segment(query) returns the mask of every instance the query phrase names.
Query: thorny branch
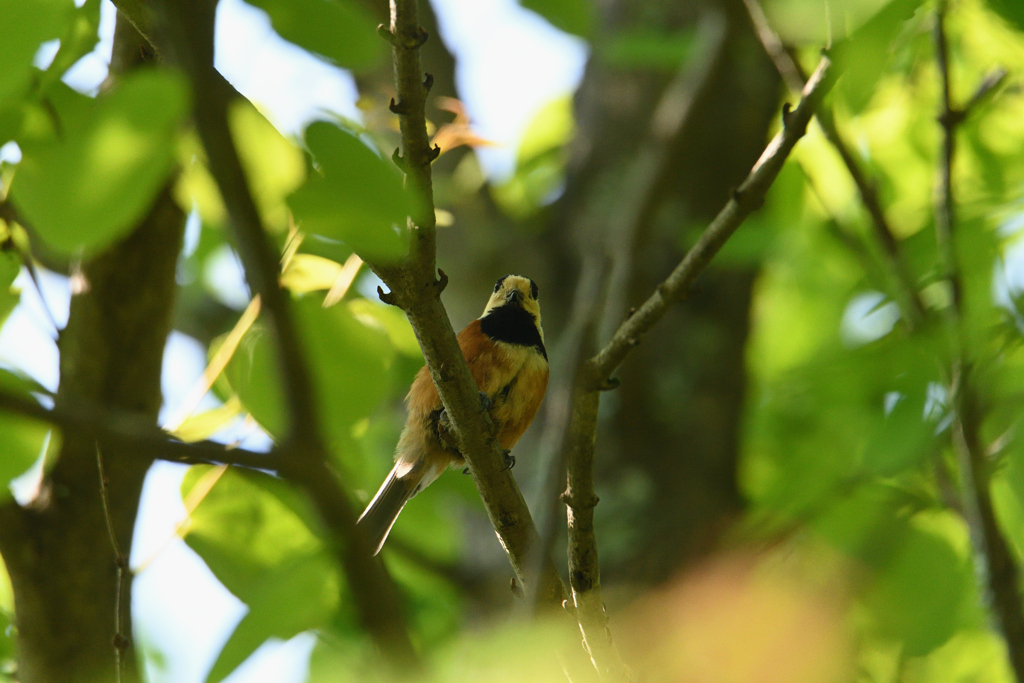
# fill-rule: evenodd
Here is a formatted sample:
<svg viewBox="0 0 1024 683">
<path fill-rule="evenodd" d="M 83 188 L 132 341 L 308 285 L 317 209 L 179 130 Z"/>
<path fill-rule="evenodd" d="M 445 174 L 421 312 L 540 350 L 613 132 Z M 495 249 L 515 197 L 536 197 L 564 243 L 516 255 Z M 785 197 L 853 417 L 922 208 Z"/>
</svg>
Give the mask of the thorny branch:
<svg viewBox="0 0 1024 683">
<path fill-rule="evenodd" d="M 838 153 L 856 186 L 870 218 L 873 231 L 884 252 L 886 265 L 896 284 L 896 299 L 904 319 L 911 328 L 920 324 L 924 317 L 924 308 L 913 276 L 902 255 L 899 243 L 878 196 L 876 183 L 867 173 L 837 128 L 832 109 L 823 100 L 818 102 L 815 112 L 817 121 L 824 135 Z M 743 0 L 759 40 L 789 89 L 795 92 L 803 91 L 805 80 L 803 71 L 786 49 L 778 35 L 774 32 L 757 0 Z"/>
<path fill-rule="evenodd" d="M 520 585 L 529 587 L 536 581 L 544 604 L 559 609 L 565 591 L 552 563 L 545 558 L 539 575 L 531 570 L 529 558 L 540 542 L 531 514 L 512 474 L 504 468 L 504 460 L 440 296 L 447 282 L 446 275 L 435 276 L 436 250 L 434 212 L 430 166 L 437 153 L 430 146 L 425 124 L 424 106 L 433 78 L 422 73 L 419 48 L 428 37 L 419 25 L 416 0 L 391 0 L 391 25 L 378 30 L 392 44 L 398 100 L 391 109 L 400 116 L 402 138 L 401 165 L 416 203 L 410 226 L 412 241 L 409 257 L 400 264 L 371 264 L 391 292 L 380 294 L 383 301 L 399 306 L 406 313 L 422 349 L 430 374 L 437 388 L 486 509 Z"/>
<path fill-rule="evenodd" d="M 551 483 L 565 488 L 559 496 L 550 484 L 542 488 L 542 502 L 548 506 L 570 503 L 567 512 L 571 539 L 575 536 L 577 548 L 586 548 L 587 562 L 593 569 L 588 588 L 576 602 L 578 619 L 585 647 L 601 678 L 624 681 L 633 677 L 612 639 L 601 593 L 596 541 L 591 519 L 579 511 L 597 500 L 593 488 L 593 446 L 586 443 L 586 435 L 594 433 L 579 421 L 590 413 L 576 404 L 583 387 L 582 363 L 594 352 L 596 343 L 612 334 L 614 327 L 605 332 L 599 328 L 618 321 L 625 308 L 626 283 L 633 268 L 633 252 L 657 205 L 660 184 L 671 166 L 673 143 L 686 133 L 693 111 L 725 53 L 727 27 L 725 18 L 719 11 L 709 11 L 700 19 L 698 33 L 703 41 L 694 59 L 687 59 L 665 90 L 651 116 L 646 138 L 623 175 L 623 199 L 599 227 L 606 237 L 587 248 L 572 307 L 572 315 L 558 356 L 554 356 L 553 379 L 547 398 L 547 417 L 539 448 Z M 552 509 L 543 520 L 542 533 L 547 548 L 554 533 Z M 605 260 L 612 262 L 609 275 L 605 275 Z M 570 551 L 570 574 L 574 569 Z"/>
<path fill-rule="evenodd" d="M 954 349 L 951 373 L 951 401 L 954 417 L 951 434 L 960 465 L 964 500 L 963 509 L 975 550 L 976 572 L 988 595 L 1006 641 L 1009 659 L 1018 681 L 1024 681 L 1024 610 L 1021 602 L 1019 570 L 1007 540 L 1000 529 L 991 493 L 992 464 L 987 457 L 980 431 L 983 416 L 972 381 L 971 362 L 964 327 L 962 280 L 955 247 L 956 207 L 952 178 L 956 146 L 957 129 L 975 105 L 983 101 L 1003 80 L 1006 72 L 998 70 L 985 79 L 967 105 L 958 109 L 953 103 L 950 84 L 949 49 L 945 25 L 948 6 L 945 0 L 940 0 L 937 6 L 934 31 L 936 55 L 941 85 L 941 106 L 938 118 L 943 134 L 935 212 L 936 237 L 941 265 L 952 290 L 952 301 L 948 311 L 950 333 Z"/>
<path fill-rule="evenodd" d="M 804 134 L 814 110 L 833 82 L 828 76 L 830 62 L 826 56 L 821 62 L 804 89 L 802 98 L 796 109 L 784 109 L 784 125 L 725 207 L 712 222 L 670 275 L 643 305 L 620 325 L 610 342 L 597 354 L 582 365 L 577 389 L 574 394 L 567 445 L 568 449 L 567 487 L 563 500 L 568 505 L 570 585 L 579 620 L 592 656 L 613 652 L 599 590 L 600 578 L 593 524 L 593 510 L 597 503 L 593 483 L 593 462 L 600 392 L 617 386 L 610 376 L 644 333 L 656 324 L 672 304 L 685 298 L 697 277 L 748 215 L 761 206 L 767 192 L 793 147 Z M 603 675 L 614 665 L 614 659 L 600 663 L 594 660 Z"/>
</svg>

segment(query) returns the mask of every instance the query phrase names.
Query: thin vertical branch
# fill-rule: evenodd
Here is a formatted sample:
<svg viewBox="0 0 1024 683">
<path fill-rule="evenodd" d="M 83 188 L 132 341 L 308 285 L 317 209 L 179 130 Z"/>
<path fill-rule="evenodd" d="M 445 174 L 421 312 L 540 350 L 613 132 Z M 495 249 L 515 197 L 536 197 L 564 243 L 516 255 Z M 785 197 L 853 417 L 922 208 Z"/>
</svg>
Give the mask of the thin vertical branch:
<svg viewBox="0 0 1024 683">
<path fill-rule="evenodd" d="M 956 108 L 951 91 L 949 48 L 945 22 L 949 8 L 946 0 L 938 0 L 934 31 L 936 57 L 941 87 L 941 99 L 938 119 L 943 135 L 938 170 L 938 184 L 935 211 L 936 237 L 941 267 L 951 289 L 951 304 L 947 311 L 952 346 L 951 391 L 954 418 L 952 428 L 953 446 L 959 460 L 964 498 L 963 509 L 975 551 L 975 567 L 983 592 L 987 593 L 1007 645 L 1008 655 L 1017 680 L 1024 681 L 1024 607 L 1021 600 L 1019 571 L 1008 542 L 999 525 L 991 493 L 992 464 L 988 459 L 980 433 L 983 417 L 972 381 L 971 364 L 964 323 L 962 280 L 956 253 L 956 206 L 953 181 L 957 129 L 975 105 L 982 101 L 1005 78 L 1005 72 L 997 72 L 985 79 L 965 108 Z"/>
<path fill-rule="evenodd" d="M 895 296 L 904 319 L 912 329 L 924 319 L 924 307 L 912 274 L 902 256 L 900 246 L 879 199 L 875 180 L 869 177 L 836 126 L 833 111 L 824 101 L 820 101 L 815 109 L 816 119 L 825 137 L 836 150 L 855 184 L 870 218 L 873 231 L 883 250 L 886 264 L 895 282 Z M 803 89 L 806 80 L 802 70 L 785 48 L 781 40 L 771 27 L 758 0 L 743 0 L 759 40 L 789 89 L 797 93 Z"/>
<path fill-rule="evenodd" d="M 412 242 L 409 255 L 401 264 L 370 264 L 391 291 L 379 293 L 383 301 L 400 307 L 406 313 L 422 349 L 427 367 L 454 428 L 460 451 L 464 455 L 497 536 L 510 561 L 518 583 L 527 590 L 536 590 L 545 606 L 559 610 L 566 592 L 550 559 L 543 561 L 538 574 L 530 560 L 541 544 L 528 507 L 511 473 L 505 469 L 502 453 L 440 297 L 448 278 L 436 268 L 436 247 L 431 164 L 440 151 L 430 146 L 425 123 L 424 107 L 433 78 L 423 74 L 418 50 L 429 37 L 418 22 L 417 0 L 391 0 L 391 25 L 378 30 L 392 44 L 398 98 L 390 107 L 400 118 L 403 146 L 393 157 L 404 171 L 415 202 L 410 227 Z"/>
<path fill-rule="evenodd" d="M 131 644 L 131 635 L 124 633 L 123 625 L 129 621 L 124 611 L 130 608 L 128 596 L 129 580 L 127 576 L 129 569 L 127 556 L 123 554 L 118 543 L 110 510 L 108 482 L 105 475 L 101 450 L 97 443 L 96 452 L 96 459 L 99 478 L 99 488 L 104 516 L 110 542 L 114 552 L 116 573 L 114 634 L 112 640 L 115 656 L 115 682 L 120 683 L 125 679 L 125 671 L 127 663 L 127 653 Z"/>
</svg>

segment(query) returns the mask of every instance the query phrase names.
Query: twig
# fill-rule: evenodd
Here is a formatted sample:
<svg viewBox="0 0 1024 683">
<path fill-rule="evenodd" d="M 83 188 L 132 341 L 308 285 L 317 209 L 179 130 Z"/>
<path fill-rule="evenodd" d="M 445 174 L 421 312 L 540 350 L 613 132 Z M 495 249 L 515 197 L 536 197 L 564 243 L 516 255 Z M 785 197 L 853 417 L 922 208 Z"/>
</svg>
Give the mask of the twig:
<svg viewBox="0 0 1024 683">
<path fill-rule="evenodd" d="M 396 589 L 380 563 L 374 560 L 364 536 L 355 525 L 355 515 L 348 495 L 329 464 L 330 456 L 323 438 L 311 377 L 287 297 L 279 285 L 279 260 L 260 219 L 228 126 L 227 108 L 234 92 L 213 67 L 213 35 L 215 3 L 208 0 L 161 0 L 155 3 L 162 26 L 156 34 L 167 37 L 166 51 L 174 56 L 191 80 L 196 128 L 208 154 L 210 170 L 225 202 L 250 286 L 259 294 L 274 331 L 290 426 L 284 443 L 290 457 L 281 460 L 280 474 L 302 487 L 311 498 L 333 536 L 336 554 L 350 583 L 360 620 L 385 654 L 398 666 L 416 667 L 419 661 L 404 625 Z"/>
<path fill-rule="evenodd" d="M 887 265 L 896 284 L 896 299 L 904 319 L 912 329 L 924 319 L 924 307 L 913 276 L 901 254 L 900 246 L 879 199 L 876 182 L 864 171 L 860 162 L 836 127 L 833 110 L 821 99 L 817 104 L 815 112 L 817 121 L 824 135 L 840 156 L 858 190 L 865 208 L 869 215 L 874 233 L 884 252 Z M 802 70 L 786 49 L 778 35 L 774 32 L 757 0 L 744 0 L 749 16 L 760 41 L 789 89 L 795 92 L 801 92 L 805 84 L 805 78 Z"/>
<path fill-rule="evenodd" d="M 130 620 L 124 610 L 129 607 L 130 598 L 128 594 L 130 583 L 125 577 L 128 570 L 128 557 L 122 553 L 116 535 L 110 511 L 108 485 L 104 471 L 102 455 L 99 444 L 96 445 L 96 457 L 100 488 L 101 501 L 110 542 L 114 552 L 116 569 L 115 602 L 115 631 L 112 642 L 115 653 L 115 682 L 120 683 L 124 678 L 128 651 L 131 645 L 131 636 L 123 632 L 122 626 Z"/>
<path fill-rule="evenodd" d="M 643 304 L 626 320 L 622 323 L 609 343 L 589 362 L 590 391 L 600 390 L 609 377 L 646 332 L 658 322 L 672 304 L 687 297 L 693 284 L 724 244 L 746 218 L 763 204 L 767 192 L 797 141 L 805 134 L 807 125 L 818 103 L 834 82 L 828 75 L 830 60 L 824 57 L 804 88 L 801 102 L 784 117 L 785 125 L 768 146 L 748 176 L 734 193 L 732 197 L 669 276 Z"/>
<path fill-rule="evenodd" d="M 411 228 L 412 243 L 409 256 L 401 265 L 370 264 L 391 290 L 380 298 L 405 310 L 422 349 L 429 370 L 448 415 L 491 522 L 510 561 L 519 585 L 528 587 L 536 581 L 545 606 L 559 608 L 565 591 L 552 563 L 546 559 L 539 577 L 531 571 L 530 559 L 540 543 L 530 511 L 511 473 L 505 469 L 504 458 L 479 399 L 479 394 L 440 297 L 447 282 L 445 274 L 435 275 L 436 239 L 430 163 L 436 154 L 429 146 L 423 108 L 432 78 L 422 74 L 418 49 L 428 37 L 418 23 L 417 0 L 391 0 L 391 27 L 378 30 L 393 46 L 398 101 L 394 109 L 400 117 L 402 136 L 401 164 L 415 200 Z"/>
<path fill-rule="evenodd" d="M 571 421 L 574 391 L 578 381 L 580 365 L 594 351 L 596 322 L 604 294 L 607 269 L 604 258 L 591 253 L 583 262 L 568 323 L 557 347 L 551 354 L 551 379 L 545 399 L 546 408 L 544 426 L 537 448 L 537 456 L 541 477 L 534 509 L 538 511 L 538 525 L 541 541 L 538 551 L 532 559 L 535 568 L 539 571 L 543 561 L 551 556 L 557 531 L 564 517 L 562 495 L 565 486 L 568 451 L 567 445 Z M 532 614 L 536 609 L 539 596 L 535 587 L 527 587 L 524 600 L 526 611 Z"/>
<path fill-rule="evenodd" d="M 967 105 L 961 109 L 954 107 L 950 84 L 949 50 L 945 27 L 948 6 L 946 0 L 939 0 L 936 11 L 935 34 L 936 59 L 941 80 L 941 108 L 938 119 L 943 131 L 943 142 L 938 173 L 939 178 L 935 212 L 936 238 L 941 264 L 952 291 L 952 302 L 948 310 L 950 332 L 954 347 L 951 392 L 954 415 L 952 438 L 960 465 L 964 499 L 963 508 L 975 550 L 976 573 L 985 593 L 989 595 L 1007 645 L 1008 656 L 1018 681 L 1024 681 L 1024 612 L 1021 601 L 1019 571 L 1008 542 L 999 526 L 991 494 L 991 466 L 981 439 L 980 426 L 983 418 L 971 380 L 971 367 L 963 320 L 962 279 L 954 246 L 956 224 L 955 201 L 952 179 L 957 129 L 971 110 L 1001 83 L 1006 74 L 997 72 L 986 78 Z"/>
<path fill-rule="evenodd" d="M 622 323 L 609 343 L 596 355 L 583 364 L 581 380 L 573 397 L 572 421 L 569 428 L 567 487 L 563 500 L 568 505 L 570 586 L 578 618 L 594 663 L 602 674 L 624 672 L 607 629 L 607 617 L 599 592 L 600 578 L 593 524 L 593 510 L 597 503 L 593 485 L 593 460 L 600 392 L 613 386 L 609 378 L 643 334 L 657 323 L 672 304 L 686 296 L 697 277 L 747 216 L 761 205 L 767 192 L 793 147 L 804 134 L 815 107 L 833 82 L 827 78 L 830 61 L 824 57 L 806 86 L 800 103 L 785 116 L 783 129 L 768 146 L 745 181 L 668 278 L 641 307 Z"/>
</svg>

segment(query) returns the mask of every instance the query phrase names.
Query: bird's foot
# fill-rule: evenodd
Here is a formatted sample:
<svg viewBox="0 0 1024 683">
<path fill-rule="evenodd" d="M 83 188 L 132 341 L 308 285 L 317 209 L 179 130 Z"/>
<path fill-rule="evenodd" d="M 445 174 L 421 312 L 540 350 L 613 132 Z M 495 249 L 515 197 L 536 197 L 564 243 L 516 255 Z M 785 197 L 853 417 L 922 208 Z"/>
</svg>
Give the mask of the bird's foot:
<svg viewBox="0 0 1024 683">
<path fill-rule="evenodd" d="M 515 466 L 516 462 L 516 458 L 512 455 L 510 450 L 505 450 L 503 451 L 505 466 L 502 471 L 511 470 Z"/>
<path fill-rule="evenodd" d="M 452 427 L 452 424 L 447 414 L 446 410 L 442 409 L 437 419 L 437 432 L 439 440 L 444 447 L 458 454 L 458 447 Z"/>
</svg>

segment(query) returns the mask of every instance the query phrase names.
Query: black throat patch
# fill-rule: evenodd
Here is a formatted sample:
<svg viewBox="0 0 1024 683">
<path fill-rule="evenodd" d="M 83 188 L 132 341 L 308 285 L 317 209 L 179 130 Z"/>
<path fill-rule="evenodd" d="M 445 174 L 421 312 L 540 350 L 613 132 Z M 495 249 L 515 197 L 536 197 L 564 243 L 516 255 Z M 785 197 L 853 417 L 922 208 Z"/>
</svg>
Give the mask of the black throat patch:
<svg viewBox="0 0 1024 683">
<path fill-rule="evenodd" d="M 481 330 L 492 340 L 523 346 L 536 348 L 547 361 L 547 357 L 545 348 L 533 316 L 521 307 L 513 305 L 504 305 L 493 309 L 480 320 Z"/>
</svg>

